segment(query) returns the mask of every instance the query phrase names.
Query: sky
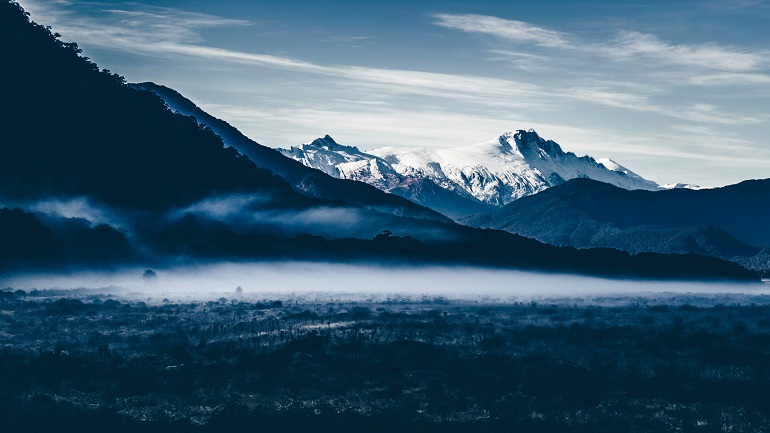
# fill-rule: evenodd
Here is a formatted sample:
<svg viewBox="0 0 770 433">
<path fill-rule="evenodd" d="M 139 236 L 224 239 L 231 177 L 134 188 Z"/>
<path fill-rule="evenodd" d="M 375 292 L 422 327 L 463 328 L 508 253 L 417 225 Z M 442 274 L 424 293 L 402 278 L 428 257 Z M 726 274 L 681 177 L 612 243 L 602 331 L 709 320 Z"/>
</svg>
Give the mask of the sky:
<svg viewBox="0 0 770 433">
<path fill-rule="evenodd" d="M 770 178 L 770 0 L 590 1 L 463 1 L 441 0 L 369 2 L 347 0 L 325 1 L 169 0 L 117 1 L 18 0 L 34 20 L 74 42 L 101 67 L 123 75 L 130 82 L 151 81 L 174 88 L 208 112 L 230 123 L 265 146 L 289 148 L 328 134 L 338 142 L 365 150 L 386 146 L 457 147 L 486 141 L 507 131 L 531 128 L 576 154 L 610 158 L 646 178 L 661 183 L 679 182 L 710 186 L 729 185 L 749 178 Z"/>
</svg>

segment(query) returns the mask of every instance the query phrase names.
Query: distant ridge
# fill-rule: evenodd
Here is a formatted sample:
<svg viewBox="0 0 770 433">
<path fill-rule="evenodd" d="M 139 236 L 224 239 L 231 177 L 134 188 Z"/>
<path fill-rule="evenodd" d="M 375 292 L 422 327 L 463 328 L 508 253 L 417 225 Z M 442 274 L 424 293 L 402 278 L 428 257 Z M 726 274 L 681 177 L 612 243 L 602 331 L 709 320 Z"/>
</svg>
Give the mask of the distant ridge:
<svg viewBox="0 0 770 433">
<path fill-rule="evenodd" d="M 587 179 L 574 179 L 563 184 L 514 202 L 492 213 L 466 218 L 463 222 L 475 226 L 507 230 L 551 244 L 583 248 L 602 247 L 614 248 L 634 253 L 649 251 L 664 253 L 694 253 L 746 262 L 739 257 L 752 257 L 770 244 L 770 179 L 745 181 L 738 184 L 718 188 L 697 190 L 682 188 L 658 191 L 629 191 L 608 184 Z M 770 260 L 763 267 L 770 269 Z"/>
</svg>

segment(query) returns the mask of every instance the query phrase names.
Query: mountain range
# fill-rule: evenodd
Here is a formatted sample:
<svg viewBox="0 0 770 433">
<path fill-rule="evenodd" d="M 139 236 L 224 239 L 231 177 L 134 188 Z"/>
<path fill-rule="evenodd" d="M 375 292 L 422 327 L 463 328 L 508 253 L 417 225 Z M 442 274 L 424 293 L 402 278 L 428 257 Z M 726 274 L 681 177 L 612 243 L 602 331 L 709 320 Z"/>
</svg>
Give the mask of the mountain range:
<svg viewBox="0 0 770 433">
<path fill-rule="evenodd" d="M 475 228 L 456 224 L 437 212 L 355 180 L 339 180 L 292 160 L 249 139 L 230 126 L 189 105 L 183 107 L 184 98 L 167 88 L 149 84 L 128 85 L 123 78 L 84 58 L 76 44 L 63 42 L 46 27 L 34 23 L 16 2 L 0 0 L 0 47 L 6 59 L 0 71 L 3 110 L 0 123 L 0 274 L 27 269 L 102 269 L 133 265 L 170 266 L 233 260 L 290 260 L 361 261 L 379 263 L 431 263 L 490 266 L 619 276 L 756 279 L 759 275 L 729 261 L 695 255 L 635 254 L 609 249 L 581 249 L 549 245 L 501 230 Z M 527 133 L 509 136 L 512 156 L 514 142 L 520 153 L 545 151 L 551 159 L 575 160 L 556 146 Z M 538 181 L 563 181 L 567 172 L 554 170 Z M 601 172 L 599 164 L 587 157 L 578 162 Z M 392 154 L 379 157 L 395 167 L 400 165 Z M 479 181 L 467 185 L 493 185 Z"/>
<path fill-rule="evenodd" d="M 571 152 L 565 152 L 555 141 L 542 139 L 534 130 L 509 132 L 486 142 L 464 147 L 448 149 L 420 148 L 382 148 L 363 152 L 353 146 L 339 145 L 329 135 L 289 149 L 278 149 L 285 155 L 335 177 L 361 181 L 435 209 L 453 218 L 460 218 L 475 213 L 486 212 L 575 178 L 590 178 L 628 189 L 659 190 L 659 185 L 642 177 L 609 159 L 595 159 L 589 156 L 579 157 Z M 437 197 L 439 189 L 445 190 Z"/>
</svg>

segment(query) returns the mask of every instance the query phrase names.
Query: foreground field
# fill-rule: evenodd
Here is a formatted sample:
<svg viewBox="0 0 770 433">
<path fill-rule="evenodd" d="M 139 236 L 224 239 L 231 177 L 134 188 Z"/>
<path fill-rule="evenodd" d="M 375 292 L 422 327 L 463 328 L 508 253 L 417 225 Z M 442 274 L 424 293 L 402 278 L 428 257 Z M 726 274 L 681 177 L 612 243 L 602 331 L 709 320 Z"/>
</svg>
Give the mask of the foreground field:
<svg viewBox="0 0 770 433">
<path fill-rule="evenodd" d="M 77 291 L 3 292 L 0 302 L 0 431 L 237 431 L 388 431 L 527 432 L 668 431 L 767 431 L 770 425 L 770 297 L 731 295 L 649 295 L 630 298 L 556 299 L 520 302 L 452 301 L 439 297 L 407 298 L 375 297 L 354 302 L 329 295 L 262 300 L 238 294 L 207 301 L 128 297 L 81 289 Z"/>
</svg>

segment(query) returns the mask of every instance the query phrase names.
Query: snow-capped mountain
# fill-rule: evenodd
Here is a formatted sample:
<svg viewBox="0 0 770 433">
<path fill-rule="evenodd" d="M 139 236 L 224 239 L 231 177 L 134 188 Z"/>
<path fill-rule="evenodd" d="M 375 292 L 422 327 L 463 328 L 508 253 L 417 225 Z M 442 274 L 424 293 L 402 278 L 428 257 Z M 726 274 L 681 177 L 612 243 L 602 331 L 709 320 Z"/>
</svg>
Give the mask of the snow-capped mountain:
<svg viewBox="0 0 770 433">
<path fill-rule="evenodd" d="M 345 146 L 337 143 L 327 135 L 312 142 L 288 149 L 278 149 L 286 156 L 301 162 L 308 167 L 316 168 L 336 178 L 354 180 L 367 183 L 380 189 L 405 198 L 437 211 L 452 218 L 456 218 L 474 214 L 492 211 L 494 207 L 487 205 L 461 189 L 451 189 L 437 185 L 430 178 L 423 176 L 411 176 L 400 173 L 388 162 L 381 158 L 361 151 L 353 146 Z"/>
<path fill-rule="evenodd" d="M 287 156 L 339 178 L 359 180 L 396 193 L 399 186 L 417 180 L 428 181 L 465 199 L 489 206 L 498 207 L 574 178 L 589 178 L 627 189 L 657 190 L 659 186 L 654 182 L 647 180 L 609 159 L 596 160 L 588 156 L 577 157 L 573 152 L 564 152 L 557 143 L 542 138 L 534 131 L 519 131 L 508 133 L 486 142 L 464 147 L 448 149 L 387 147 L 364 152 L 355 147 L 339 145 L 329 136 L 286 150 L 280 150 Z"/>
<path fill-rule="evenodd" d="M 390 164 L 380 158 L 363 152 L 353 146 L 348 146 L 337 144 L 331 136 L 327 135 L 312 142 L 288 149 L 279 149 L 284 155 L 301 162 L 306 166 L 318 169 L 332 176 L 343 179 L 362 181 L 377 187 L 383 190 L 387 190 L 396 186 L 403 182 L 404 177 L 393 169 Z"/>
</svg>

